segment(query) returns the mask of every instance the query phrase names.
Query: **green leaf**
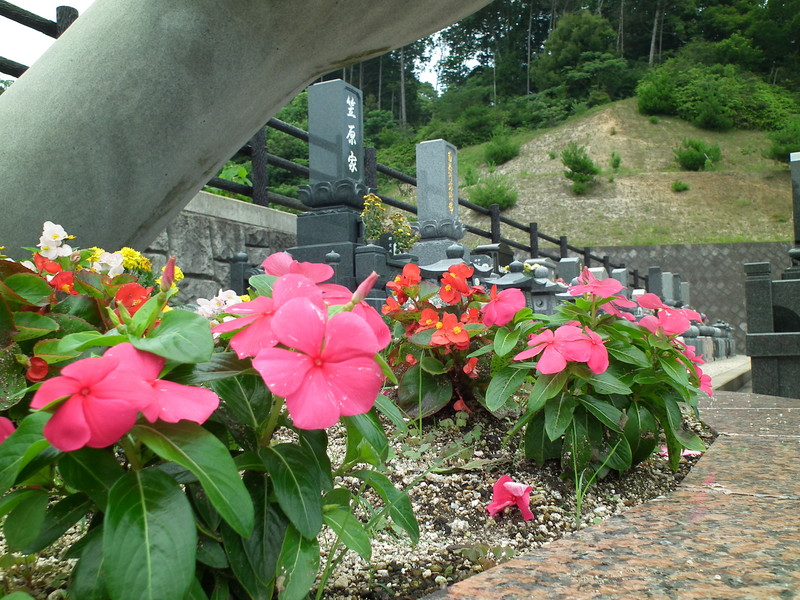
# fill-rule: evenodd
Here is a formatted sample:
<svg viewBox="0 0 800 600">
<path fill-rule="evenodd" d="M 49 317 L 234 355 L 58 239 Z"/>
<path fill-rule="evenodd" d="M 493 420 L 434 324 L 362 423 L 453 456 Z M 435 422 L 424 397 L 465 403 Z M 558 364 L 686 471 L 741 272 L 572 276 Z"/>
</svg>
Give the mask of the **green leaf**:
<svg viewBox="0 0 800 600">
<path fill-rule="evenodd" d="M 161 311 L 164 300 L 156 296 L 150 298 L 142 305 L 138 309 L 134 315 L 128 328 L 128 332 L 133 336 L 138 338 L 142 336 L 149 326 L 156 322 Z"/>
<path fill-rule="evenodd" d="M 272 289 L 274 282 L 279 278 L 269 275 L 261 274 L 259 275 L 255 275 L 249 278 L 249 286 L 255 290 L 258 296 L 263 296 L 272 297 Z"/>
<path fill-rule="evenodd" d="M 652 453 L 656 445 L 656 424 L 652 414 L 644 405 L 638 402 L 632 402 L 626 410 L 626 415 L 627 419 L 624 428 L 624 434 L 631 449 L 632 457 L 632 464 L 637 464 L 648 458 Z"/>
<path fill-rule="evenodd" d="M 448 377 L 436 377 L 427 373 L 421 369 L 419 365 L 414 365 L 404 374 L 399 383 L 397 405 L 411 417 L 417 417 L 421 413 L 423 417 L 433 414 L 448 404 L 452 396 L 452 385 Z"/>
<path fill-rule="evenodd" d="M 51 296 L 54 290 L 45 279 L 32 273 L 20 273 L 9 276 L 3 283 L 9 288 L 18 296 L 24 299 L 29 305 L 38 306 L 44 306 L 49 304 Z"/>
<path fill-rule="evenodd" d="M 503 326 L 498 329 L 494 338 L 494 345 L 495 353 L 500 356 L 504 356 L 513 350 L 519 340 L 521 333 L 520 329 L 511 329 L 507 326 Z"/>
<path fill-rule="evenodd" d="M 573 413 L 578 403 L 578 399 L 570 395 L 564 394 L 558 397 L 549 399 L 545 404 L 544 412 L 545 416 L 545 429 L 548 435 L 551 440 L 556 440 L 566 431 L 573 419 Z"/>
<path fill-rule="evenodd" d="M 430 374 L 435 375 L 447 373 L 449 369 L 446 365 L 434 357 L 428 356 L 424 356 L 420 361 L 420 366 L 422 370 Z"/>
<path fill-rule="evenodd" d="M 108 600 L 109 596 L 106 590 L 105 576 L 103 572 L 103 527 L 97 527 L 88 532 L 77 544 L 82 544 L 79 559 L 72 572 L 69 590 L 70 598 L 79 598 L 83 600 Z"/>
<path fill-rule="evenodd" d="M 370 537 L 363 525 L 350 511 L 348 507 L 336 507 L 325 511 L 323 514 L 323 519 L 325 523 L 339 538 L 346 547 L 360 555 L 365 561 L 369 562 L 371 555 L 371 546 Z"/>
<path fill-rule="evenodd" d="M 689 385 L 689 377 L 688 372 L 684 364 L 675 358 L 669 357 L 659 356 L 659 362 L 662 368 L 671 380 L 678 384 L 679 388 L 686 389 Z"/>
<path fill-rule="evenodd" d="M 626 385 L 611 373 L 608 371 L 598 374 L 593 374 L 589 377 L 584 378 L 594 389 L 596 393 L 606 395 L 618 394 L 623 395 L 628 395 L 632 393 L 631 388 Z"/>
<path fill-rule="evenodd" d="M 221 400 L 219 414 L 234 436 L 244 447 L 256 451 L 260 445 L 261 432 L 267 421 L 272 407 L 273 397 L 258 375 L 246 374 L 240 374 L 233 377 L 212 381 L 211 386 L 214 392 L 218 394 Z"/>
<path fill-rule="evenodd" d="M 247 538 L 242 538 L 223 522 L 221 529 L 225 551 L 232 570 L 237 580 L 246 591 L 250 598 L 257 600 L 272 600 L 277 565 L 281 547 L 289 523 L 275 503 L 270 501 L 270 497 L 267 474 L 245 474 L 246 486 L 250 493 L 255 510 L 255 523 L 252 535 Z"/>
<path fill-rule="evenodd" d="M 545 402 L 559 394 L 564 386 L 568 378 L 568 373 L 565 371 L 554 374 L 541 374 L 537 376 L 532 390 L 528 400 L 528 411 L 535 414 L 545 406 Z"/>
<path fill-rule="evenodd" d="M 48 316 L 58 324 L 58 332 L 60 336 L 65 336 L 71 334 L 90 331 L 98 331 L 95 327 L 84 319 L 74 315 L 54 313 L 50 312 Z"/>
<path fill-rule="evenodd" d="M 179 484 L 167 475 L 157 470 L 127 472 L 111 489 L 103 529 L 103 568 L 111 596 L 116 600 L 159 600 L 167 598 L 182 598 L 187 595 L 194 579 L 196 548 L 196 530 L 191 507 Z"/>
<path fill-rule="evenodd" d="M 13 342 L 13 335 L 15 331 L 12 312 L 9 307 L 4 297 L 0 294 L 0 351 L 7 351 Z M 0 385 L 2 385 L 2 381 L 0 381 Z"/>
<path fill-rule="evenodd" d="M 280 583 L 278 600 L 303 600 L 314 583 L 319 566 L 320 556 L 320 548 L 316 539 L 307 539 L 291 525 L 287 529 L 283 542 L 278 563 L 278 575 Z"/>
<path fill-rule="evenodd" d="M 6 492 L 14 483 L 20 471 L 42 451 L 49 446 L 49 442 L 44 439 L 42 432 L 44 426 L 50 417 L 49 413 L 37 411 L 29 415 L 21 422 L 19 426 L 0 446 L 0 493 Z"/>
<path fill-rule="evenodd" d="M 389 420 L 396 429 L 400 431 L 405 431 L 407 428 L 407 424 L 402 413 L 397 407 L 392 400 L 380 393 L 376 399 L 375 406 L 378 411 Z"/>
<path fill-rule="evenodd" d="M 496 373 L 492 378 L 486 392 L 486 400 L 487 408 L 491 411 L 496 411 L 500 409 L 511 396 L 521 388 L 528 373 L 527 369 L 520 369 L 509 366 Z"/>
<path fill-rule="evenodd" d="M 706 448 L 701 439 L 695 433 L 688 431 L 683 428 L 683 418 L 680 408 L 677 403 L 668 397 L 664 397 L 661 402 L 666 411 L 668 424 L 661 423 L 665 430 L 670 430 L 675 439 L 685 448 L 701 452 L 705 452 Z"/>
<path fill-rule="evenodd" d="M 250 535 L 253 525 L 253 509 L 251 501 L 228 450 L 216 437 L 197 424 L 185 420 L 175 424 L 158 421 L 154 424 L 141 424 L 134 427 L 131 433 L 162 458 L 177 463 L 192 472 L 198 479 L 209 499 L 225 521 L 239 533 L 244 536 Z"/>
<path fill-rule="evenodd" d="M 30 496 L 41 493 L 40 489 L 28 488 L 22 488 L 10 492 L 0 497 L 0 520 L 17 506 L 21 502 Z"/>
<path fill-rule="evenodd" d="M 40 528 L 36 531 L 36 535 L 19 548 L 24 554 L 32 554 L 40 551 L 54 542 L 79 520 L 92 510 L 93 504 L 89 498 L 84 493 L 77 493 L 64 498 L 48 509 Z"/>
<path fill-rule="evenodd" d="M 84 295 L 100 300 L 107 300 L 107 295 L 103 288 L 102 279 L 98 273 L 93 273 L 86 270 L 76 272 L 73 282 L 75 290 Z"/>
<path fill-rule="evenodd" d="M 545 432 L 545 417 L 543 412 L 538 412 L 529 422 L 526 429 L 524 440 L 524 449 L 526 458 L 534 460 L 541 467 L 546 460 L 560 457 L 562 444 L 561 440 L 552 441 Z"/>
<path fill-rule="evenodd" d="M 209 361 L 192 365 L 182 365 L 170 372 L 170 380 L 187 385 L 198 385 L 232 377 L 237 375 L 251 368 L 250 359 L 239 359 L 234 352 L 215 352 Z"/>
<path fill-rule="evenodd" d="M 290 443 L 282 443 L 259 451 L 270 474 L 278 504 L 291 522 L 304 537 L 315 538 L 322 526 L 322 506 L 320 482 L 320 476 L 313 468 L 316 463 L 303 448 Z"/>
<path fill-rule="evenodd" d="M 77 490 L 85 492 L 97 505 L 101 510 L 105 510 L 107 502 L 108 493 L 115 483 L 125 472 L 112 452 L 107 449 L 95 449 L 86 447 L 72 452 L 64 453 L 58 464 L 58 470 L 67 485 Z"/>
<path fill-rule="evenodd" d="M 650 361 L 645 353 L 637 347 L 631 344 L 622 344 L 618 346 L 606 344 L 606 348 L 610 356 L 618 361 L 648 369 L 651 365 Z"/>
<path fill-rule="evenodd" d="M 96 300 L 83 295 L 67 295 L 52 308 L 51 315 L 54 318 L 58 318 L 54 315 L 75 317 L 96 327 L 102 327 L 103 321 L 100 308 Z M 73 333 L 73 330 L 68 330 L 67 333 Z"/>
<path fill-rule="evenodd" d="M 431 340 L 433 335 L 436 331 L 436 328 L 428 328 L 415 333 L 409 337 L 409 342 L 418 346 L 427 347 L 431 345 Z"/>
<path fill-rule="evenodd" d="M 3 600 L 35 600 L 33 596 L 31 596 L 25 592 L 20 591 L 16 591 L 3 596 Z"/>
<path fill-rule="evenodd" d="M 198 540 L 197 557 L 197 561 L 216 569 L 227 569 L 229 565 L 223 546 L 214 540 L 202 534 Z"/>
<path fill-rule="evenodd" d="M 622 473 L 632 467 L 632 450 L 625 435 L 614 435 L 607 441 L 608 451 L 601 456 L 600 461 L 602 462 L 607 458 L 606 466 Z"/>
<path fill-rule="evenodd" d="M 36 539 L 38 533 L 42 528 L 50 498 L 44 490 L 39 492 L 23 498 L 9 514 L 4 525 L 5 542 L 10 550 L 19 551 Z"/>
<path fill-rule="evenodd" d="M 208 320 L 199 314 L 177 309 L 168 312 L 163 315 L 161 322 L 148 337 L 144 338 L 131 337 L 130 341 L 138 349 L 150 352 L 177 362 L 188 363 L 200 363 L 209 361 L 213 351 L 213 341 Z"/>
<path fill-rule="evenodd" d="M 390 480 L 384 475 L 374 471 L 360 470 L 350 474 L 360 479 L 366 483 L 376 491 L 387 505 L 390 516 L 395 523 L 406 532 L 415 544 L 419 539 L 419 526 L 413 511 L 410 499 L 407 494 L 396 489 Z"/>
<path fill-rule="evenodd" d="M 328 443 L 328 438 L 325 430 L 299 430 L 298 434 L 301 446 L 307 451 L 307 456 L 315 461 L 315 470 L 320 476 L 320 488 L 323 490 L 329 490 L 334 486 L 333 476 L 331 472 L 331 466 L 330 459 L 327 453 Z"/>
<path fill-rule="evenodd" d="M 376 467 L 386 462 L 389 452 L 389 444 L 384 431 L 374 411 L 370 411 L 369 413 L 341 418 L 347 430 L 347 447 L 345 459 L 345 463 L 361 460 Z"/>
<path fill-rule="evenodd" d="M 597 419 L 610 429 L 614 431 L 621 432 L 623 427 L 624 415 L 621 411 L 614 406 L 608 403 L 590 396 L 583 396 L 578 399 L 586 410 L 593 414 Z"/>
<path fill-rule="evenodd" d="M 18 331 L 12 338 L 17 342 L 38 338 L 58 329 L 58 323 L 49 317 L 33 312 L 22 311 L 14 313 L 14 328 Z"/>
</svg>

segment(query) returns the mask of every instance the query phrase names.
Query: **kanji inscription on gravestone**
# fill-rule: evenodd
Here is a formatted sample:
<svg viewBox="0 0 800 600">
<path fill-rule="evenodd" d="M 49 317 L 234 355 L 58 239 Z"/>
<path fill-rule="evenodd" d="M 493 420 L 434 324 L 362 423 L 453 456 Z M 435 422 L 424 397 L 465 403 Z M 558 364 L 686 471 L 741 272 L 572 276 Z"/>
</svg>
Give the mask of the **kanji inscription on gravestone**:
<svg viewBox="0 0 800 600">
<path fill-rule="evenodd" d="M 348 179 L 363 181 L 363 170 L 364 156 L 363 133 L 362 92 L 340 80 L 335 80 L 312 85 L 308 90 L 309 146 L 310 184 Z"/>
<path fill-rule="evenodd" d="M 455 240 L 463 236 L 463 227 L 458 221 L 458 180 L 456 147 L 441 139 L 419 143 L 416 149 L 419 232 L 422 239 L 429 238 L 444 237 Z"/>
</svg>

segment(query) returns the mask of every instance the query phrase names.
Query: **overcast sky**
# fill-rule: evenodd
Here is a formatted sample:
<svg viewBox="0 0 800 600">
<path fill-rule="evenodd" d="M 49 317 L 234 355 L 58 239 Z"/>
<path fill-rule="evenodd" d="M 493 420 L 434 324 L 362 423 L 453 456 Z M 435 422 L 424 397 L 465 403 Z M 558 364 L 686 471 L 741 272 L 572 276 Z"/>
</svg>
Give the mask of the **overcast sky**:
<svg viewBox="0 0 800 600">
<path fill-rule="evenodd" d="M 0 56 L 28 66 L 32 65 L 47 49 L 56 40 L 37 31 L 23 26 L 5 17 L 0 17 Z M 82 14 L 95 0 L 8 0 L 14 5 L 53 21 L 56 21 L 56 7 L 62 5 L 74 7 Z M 12 79 L 9 75 L 2 73 L 0 79 Z"/>
</svg>

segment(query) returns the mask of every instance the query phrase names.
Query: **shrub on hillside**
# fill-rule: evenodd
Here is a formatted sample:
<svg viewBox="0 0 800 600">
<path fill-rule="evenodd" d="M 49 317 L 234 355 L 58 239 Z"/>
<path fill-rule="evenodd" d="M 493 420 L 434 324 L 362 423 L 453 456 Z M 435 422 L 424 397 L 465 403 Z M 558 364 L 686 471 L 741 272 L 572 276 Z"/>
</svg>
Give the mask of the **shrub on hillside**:
<svg viewBox="0 0 800 600">
<path fill-rule="evenodd" d="M 484 159 L 487 164 L 498 165 L 502 164 L 518 156 L 520 151 L 520 144 L 511 140 L 508 136 L 502 135 L 493 137 L 484 149 Z"/>
<path fill-rule="evenodd" d="M 773 159 L 785 162 L 789 162 L 789 155 L 794 152 L 800 152 L 800 114 L 790 119 L 779 129 L 769 134 L 771 145 L 768 155 Z"/>
<path fill-rule="evenodd" d="M 487 209 L 493 204 L 498 204 L 501 210 L 505 210 L 514 207 L 518 199 L 518 195 L 510 183 L 504 176 L 498 175 L 493 175 L 484 179 L 469 190 L 469 200 L 475 204 Z"/>
<path fill-rule="evenodd" d="M 568 170 L 564 171 L 564 176 L 572 181 L 572 189 L 574 193 L 580 195 L 585 193 L 591 188 L 595 181 L 595 177 L 600 171 L 589 156 L 584 146 L 578 146 L 576 142 L 572 142 L 561 152 L 561 161 Z"/>
<path fill-rule="evenodd" d="M 673 183 L 671 187 L 672 191 L 679 193 L 690 189 L 690 185 L 684 182 L 677 178 Z"/>
<path fill-rule="evenodd" d="M 690 171 L 699 171 L 709 169 L 713 163 L 718 162 L 721 158 L 721 151 L 718 145 L 714 144 L 710 146 L 701 140 L 693 139 L 685 139 L 680 147 L 673 150 L 677 161 L 682 169 Z"/>
<path fill-rule="evenodd" d="M 621 155 L 617 152 L 612 150 L 609 163 L 612 169 L 616 171 L 620 168 L 622 160 Z"/>
</svg>

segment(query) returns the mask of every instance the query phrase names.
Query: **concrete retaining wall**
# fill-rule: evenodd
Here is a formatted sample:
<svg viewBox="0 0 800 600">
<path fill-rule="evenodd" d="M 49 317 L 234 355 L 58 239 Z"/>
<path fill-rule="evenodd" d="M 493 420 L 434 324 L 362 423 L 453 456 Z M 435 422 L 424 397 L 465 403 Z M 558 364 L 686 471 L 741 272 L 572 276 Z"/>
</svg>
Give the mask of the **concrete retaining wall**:
<svg viewBox="0 0 800 600">
<path fill-rule="evenodd" d="M 217 294 L 219 289 L 230 289 L 230 265 L 236 252 L 246 252 L 252 263 L 260 263 L 269 254 L 292 247 L 296 242 L 296 215 L 204 192 L 200 192 L 168 227 L 162 232 L 145 252 L 153 263 L 153 268 L 160 270 L 170 255 L 175 257 L 186 278 L 180 285 L 179 302 L 192 303 L 199 297 L 209 298 Z"/>
</svg>

